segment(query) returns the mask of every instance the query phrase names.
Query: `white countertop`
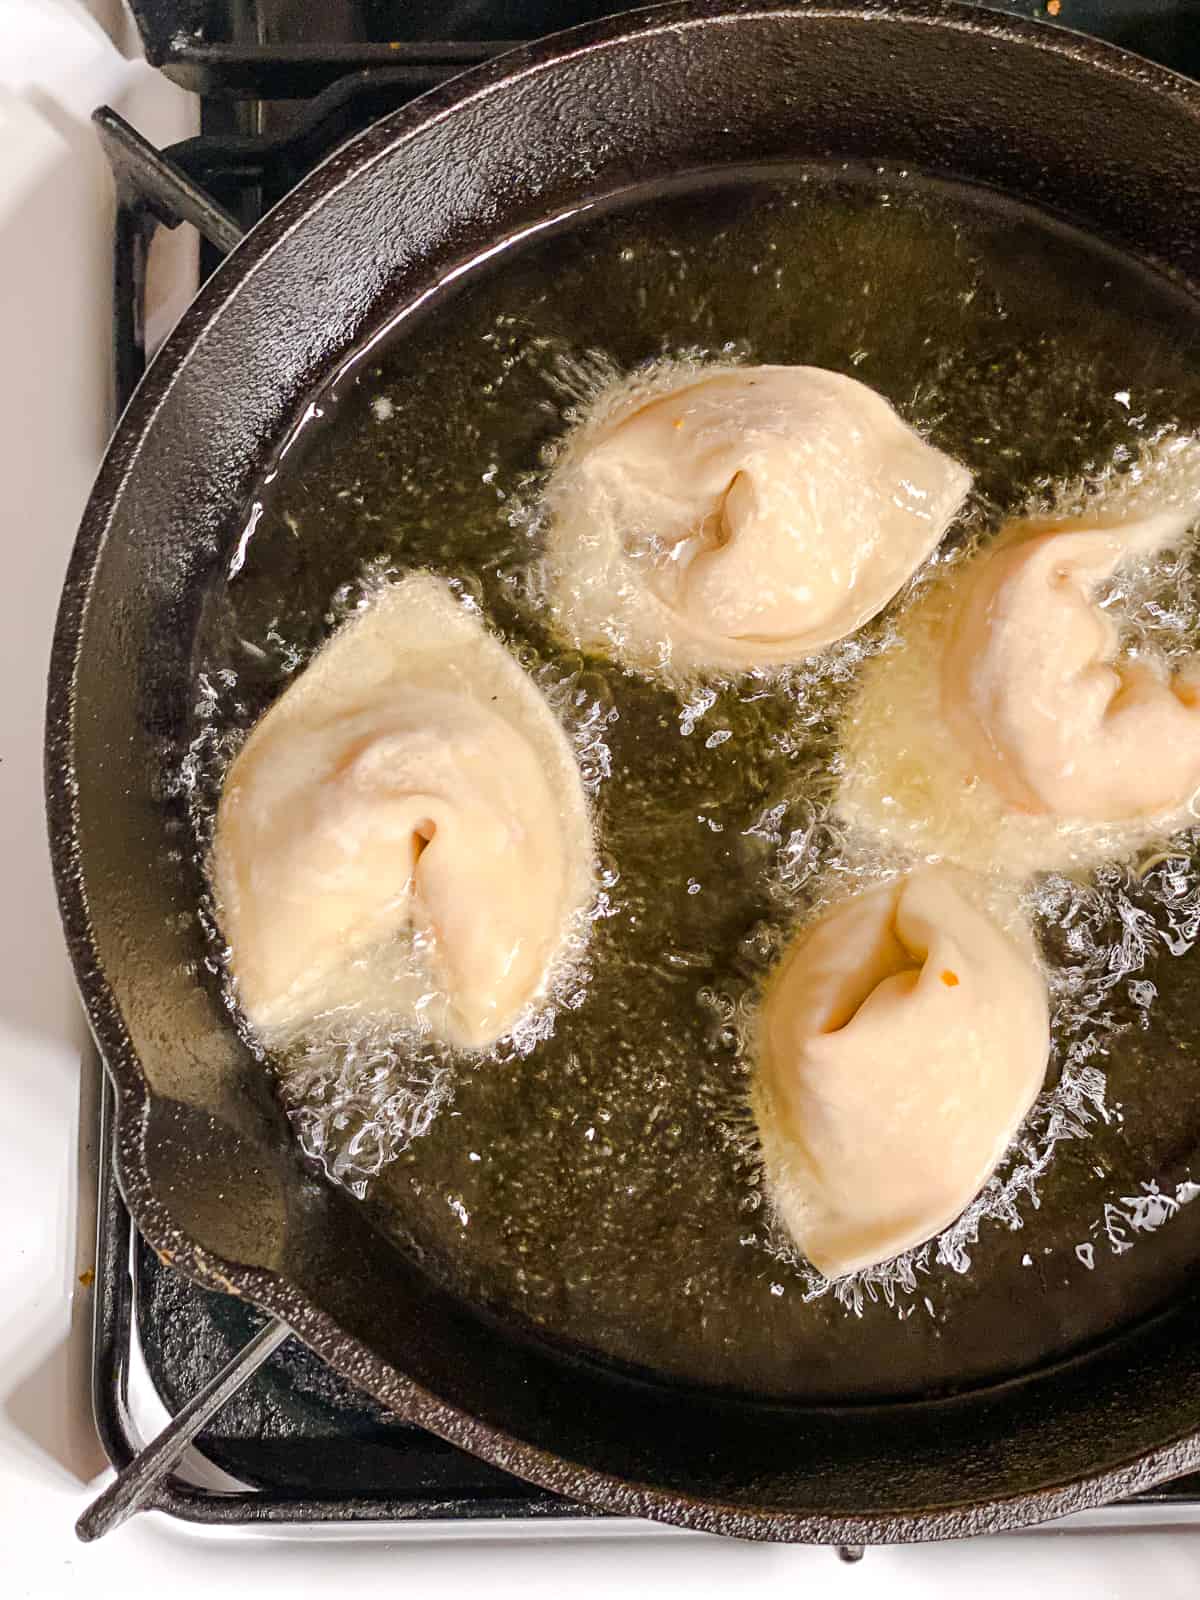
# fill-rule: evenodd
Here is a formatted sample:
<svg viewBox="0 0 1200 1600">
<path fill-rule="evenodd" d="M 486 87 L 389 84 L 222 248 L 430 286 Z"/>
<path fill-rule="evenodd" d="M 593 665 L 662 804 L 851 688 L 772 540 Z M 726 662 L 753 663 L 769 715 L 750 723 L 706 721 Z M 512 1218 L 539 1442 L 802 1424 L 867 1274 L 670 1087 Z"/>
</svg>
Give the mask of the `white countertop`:
<svg viewBox="0 0 1200 1600">
<path fill-rule="evenodd" d="M 106 1463 L 91 1427 L 86 1388 L 92 1297 L 79 1280 L 92 1264 L 92 1178 L 88 1165 L 95 1111 L 91 1081 L 79 1072 L 83 1031 L 62 945 L 43 838 L 41 756 L 44 676 L 58 591 L 74 530 L 108 431 L 111 186 L 87 119 L 93 106 L 107 100 L 157 143 L 194 131 L 195 103 L 138 60 L 119 0 L 0 0 L 0 486 L 5 544 L 5 624 L 0 633 L 0 833 L 4 854 L 5 915 L 0 926 L 0 1174 L 0 1591 L 7 1597 L 75 1595 L 199 1595 L 224 1582 L 264 1597 L 331 1590 L 354 1594 L 435 1590 L 443 1597 L 485 1592 L 494 1600 L 645 1594 L 691 1600 L 733 1592 L 790 1597 L 805 1589 L 866 1599 L 944 1596 L 991 1600 L 1073 1586 L 1093 1600 L 1147 1593 L 1159 1600 L 1196 1595 L 1200 1586 L 1200 1532 L 1038 1534 L 917 1548 L 868 1551 L 862 1565 L 845 1567 L 827 1550 L 745 1545 L 703 1537 L 403 1542 L 318 1535 L 200 1533 L 156 1514 L 142 1517 L 93 1547 L 76 1544 L 73 1520 L 105 1480 Z M 153 310 L 160 327 L 179 309 L 169 299 Z M 190 244 L 181 228 L 177 247 L 185 260 Z"/>
</svg>

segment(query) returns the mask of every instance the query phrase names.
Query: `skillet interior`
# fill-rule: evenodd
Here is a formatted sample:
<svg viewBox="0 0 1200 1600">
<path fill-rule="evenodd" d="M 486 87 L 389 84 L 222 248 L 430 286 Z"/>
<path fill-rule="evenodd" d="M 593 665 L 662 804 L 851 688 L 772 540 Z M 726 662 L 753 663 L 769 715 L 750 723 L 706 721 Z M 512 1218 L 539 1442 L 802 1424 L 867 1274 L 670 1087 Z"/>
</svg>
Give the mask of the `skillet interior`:
<svg viewBox="0 0 1200 1600">
<path fill-rule="evenodd" d="M 48 752 L 52 835 L 67 926 L 90 1013 L 120 1093 L 120 1177 L 134 1216 L 153 1242 L 206 1283 L 251 1296 L 287 1317 L 318 1351 L 403 1412 L 504 1466 L 578 1497 L 748 1535 L 840 1539 L 936 1536 L 1033 1520 L 1190 1467 L 1200 1407 L 1200 1363 L 1183 1306 L 1065 1367 L 952 1401 L 824 1410 L 717 1400 L 579 1365 L 490 1324 L 434 1287 L 372 1232 L 352 1205 L 302 1172 L 265 1083 L 200 978 L 195 888 L 163 787 L 163 753 L 186 723 L 198 600 L 214 564 L 225 560 L 247 491 L 304 399 L 381 312 L 403 306 L 489 244 L 578 202 L 692 167 L 799 157 L 881 157 L 990 184 L 1068 212 L 1090 229 L 1187 277 L 1198 276 L 1193 171 L 1200 148 L 1197 94 L 1168 75 L 1075 40 L 948 9 L 900 13 L 752 9 L 717 19 L 672 11 L 567 37 L 564 60 L 539 46 L 381 124 L 332 161 L 273 214 L 211 283 L 146 380 L 122 424 L 85 522 L 68 582 L 53 661 Z M 1033 125 L 1029 105 L 1054 106 L 1054 120 Z M 652 78 L 653 96 L 629 92 Z"/>
</svg>

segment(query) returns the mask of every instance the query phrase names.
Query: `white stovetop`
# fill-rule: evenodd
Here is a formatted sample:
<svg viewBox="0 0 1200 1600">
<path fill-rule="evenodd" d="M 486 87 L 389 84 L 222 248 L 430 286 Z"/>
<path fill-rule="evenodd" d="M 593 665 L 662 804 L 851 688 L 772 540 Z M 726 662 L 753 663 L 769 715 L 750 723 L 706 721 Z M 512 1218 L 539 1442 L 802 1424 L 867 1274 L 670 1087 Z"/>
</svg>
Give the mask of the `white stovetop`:
<svg viewBox="0 0 1200 1600">
<path fill-rule="evenodd" d="M 0 925 L 0 1433 L 0 1589 L 8 1597 L 80 1594 L 186 1597 L 222 1584 L 267 1596 L 332 1589 L 361 1595 L 432 1588 L 447 1597 L 485 1592 L 494 1600 L 652 1593 L 664 1600 L 743 1592 L 791 1597 L 804 1588 L 865 1599 L 971 1595 L 976 1600 L 1076 1586 L 1092 1600 L 1151 1592 L 1160 1600 L 1196 1595 L 1200 1583 L 1200 1532 L 1032 1535 L 919 1548 L 869 1551 L 859 1567 L 842 1567 L 830 1551 L 743 1545 L 701 1537 L 454 1544 L 196 1533 L 159 1515 L 141 1518 L 94 1547 L 75 1543 L 73 1519 L 105 1480 L 106 1463 L 91 1428 L 86 1387 L 92 1297 L 80 1280 L 92 1263 L 92 1178 L 87 1168 L 95 1111 L 89 1077 L 79 1072 L 83 1032 L 62 947 L 43 838 L 41 756 L 44 675 L 59 585 L 77 520 L 112 421 L 108 412 L 110 185 L 86 117 L 98 102 L 109 101 L 158 144 L 193 132 L 195 104 L 139 61 L 118 0 L 0 0 L 0 505 L 4 506 L 3 626 L 0 630 L 0 838 L 3 842 L 5 903 Z M 179 309 L 168 295 L 153 311 L 160 327 Z"/>
</svg>

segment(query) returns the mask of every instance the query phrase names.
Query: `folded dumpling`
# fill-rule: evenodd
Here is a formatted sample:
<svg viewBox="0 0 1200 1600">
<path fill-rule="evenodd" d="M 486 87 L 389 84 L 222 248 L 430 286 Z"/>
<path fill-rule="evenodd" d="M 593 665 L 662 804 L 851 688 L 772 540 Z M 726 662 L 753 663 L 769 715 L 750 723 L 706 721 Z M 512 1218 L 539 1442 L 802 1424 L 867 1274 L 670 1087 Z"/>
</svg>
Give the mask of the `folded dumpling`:
<svg viewBox="0 0 1200 1600">
<path fill-rule="evenodd" d="M 634 379 L 601 398 L 575 430 L 547 489 L 549 588 L 559 626 L 578 648 L 607 650 L 630 667 L 677 676 L 775 666 L 800 659 L 853 632 L 886 605 L 938 543 L 971 485 L 967 469 L 923 441 L 871 388 L 838 373 L 810 367 L 693 368 L 681 381 Z"/>
<path fill-rule="evenodd" d="M 1009 530 L 968 576 L 944 656 L 943 701 L 948 721 L 975 769 L 1016 809 L 1083 821 L 1109 822 L 1178 811 L 1200 786 L 1200 658 L 1173 669 L 1150 653 L 1118 661 L 1119 626 L 1098 601 L 1097 590 L 1128 559 L 1148 556 L 1181 538 L 1195 514 L 1195 507 L 1130 518 L 1110 515 L 1049 524 L 1032 521 Z"/>
<path fill-rule="evenodd" d="M 257 725 L 230 769 L 220 801 L 211 873 L 239 1000 L 250 1023 L 269 1040 L 293 1034 L 315 1015 L 344 1006 L 413 1022 L 456 1045 L 480 1049 L 500 1037 L 539 994 L 591 889 L 592 849 L 586 798 L 568 739 L 539 690 L 483 624 L 437 578 L 418 573 L 383 591 L 332 638 Z"/>
<path fill-rule="evenodd" d="M 1004 930 L 969 897 L 965 880 L 946 868 L 928 868 L 838 904 L 794 941 L 768 985 L 762 1007 L 754 1103 L 770 1196 L 779 1219 L 812 1263 L 829 1278 L 877 1264 L 934 1236 L 957 1217 L 992 1173 L 1037 1094 L 1046 1069 L 1050 1036 L 1046 987 L 1031 947 L 1022 934 Z"/>
</svg>

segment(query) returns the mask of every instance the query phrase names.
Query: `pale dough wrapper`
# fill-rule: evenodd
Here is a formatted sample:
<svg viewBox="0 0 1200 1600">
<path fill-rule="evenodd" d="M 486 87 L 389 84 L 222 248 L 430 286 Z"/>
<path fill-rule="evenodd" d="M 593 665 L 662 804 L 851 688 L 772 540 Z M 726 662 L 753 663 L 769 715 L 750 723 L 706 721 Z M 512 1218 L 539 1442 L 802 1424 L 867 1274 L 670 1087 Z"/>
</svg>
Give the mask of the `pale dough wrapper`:
<svg viewBox="0 0 1200 1600">
<path fill-rule="evenodd" d="M 1085 518 L 1069 523 L 1023 523 L 1008 531 L 968 577 L 943 660 L 943 701 L 947 719 L 978 772 L 1016 809 L 1071 819 L 1106 822 L 1178 811 L 1200 787 L 1200 659 L 1192 658 L 1174 672 L 1152 654 L 1118 661 L 1118 625 L 1097 602 L 1096 591 L 1128 559 L 1147 556 L 1180 539 L 1197 513 L 1194 506 L 1131 519 Z"/>
<path fill-rule="evenodd" d="M 420 572 L 383 591 L 335 635 L 259 722 L 229 771 L 220 803 L 212 860 L 212 878 L 239 999 L 250 1022 L 268 1041 L 293 1034 L 314 1016 L 342 1006 L 413 1021 L 458 1047 L 482 1048 L 502 1036 L 542 990 L 571 923 L 591 894 L 593 852 L 586 798 L 569 742 L 541 693 L 506 650 L 439 580 Z"/>
<path fill-rule="evenodd" d="M 681 676 L 707 671 L 734 672 L 795 662 L 850 634 L 882 609 L 937 545 L 971 485 L 968 470 L 923 441 L 873 389 L 843 375 L 812 367 L 700 368 L 672 389 L 632 379 L 599 402 L 568 443 L 547 488 L 549 590 L 559 627 L 578 648 L 605 650 L 635 669 Z"/>
<path fill-rule="evenodd" d="M 836 905 L 794 941 L 770 981 L 763 1001 L 754 1102 L 771 1202 L 780 1221 L 816 1268 L 831 1278 L 880 1263 L 936 1235 L 959 1215 L 992 1174 L 1041 1087 L 1050 1050 L 1046 985 L 1025 935 L 1007 932 L 968 897 L 962 878 L 946 868 L 927 868 Z"/>
</svg>

